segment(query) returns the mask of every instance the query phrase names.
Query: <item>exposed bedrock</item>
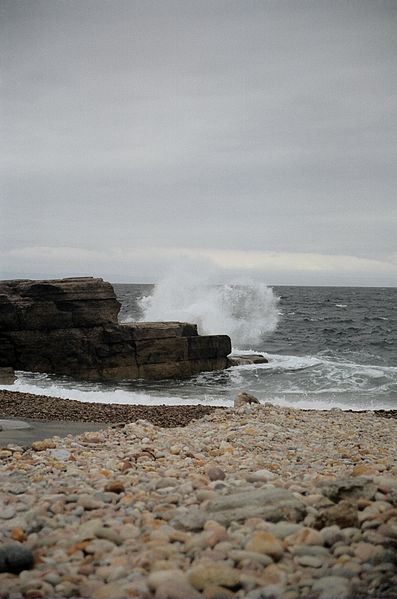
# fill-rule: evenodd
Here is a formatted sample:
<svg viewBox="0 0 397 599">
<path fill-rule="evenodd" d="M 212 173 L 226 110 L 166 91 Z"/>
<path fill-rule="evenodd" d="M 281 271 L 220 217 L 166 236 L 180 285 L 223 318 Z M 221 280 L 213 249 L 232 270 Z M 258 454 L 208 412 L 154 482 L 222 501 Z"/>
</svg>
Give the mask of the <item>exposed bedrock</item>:
<svg viewBox="0 0 397 599">
<path fill-rule="evenodd" d="M 65 375 L 92 380 L 110 379 L 108 380 L 147 378 L 153 379 L 187 377 L 202 371 L 221 369 L 228 367 L 227 356 L 231 351 L 231 340 L 225 335 L 198 336 L 196 324 L 173 322 L 119 324 L 118 319 L 120 305 L 111 284 L 100 279 L 84 277 L 41 281 L 22 280 L 0 281 L 0 367 L 12 367 L 16 369 Z"/>
<path fill-rule="evenodd" d="M 112 285 L 97 278 L 84 277 L 55 280 L 16 280 L 0 282 L 0 330 L 41 330 L 92 327 L 109 323 L 117 324 L 117 318 L 121 306 L 115 295 Z"/>
</svg>

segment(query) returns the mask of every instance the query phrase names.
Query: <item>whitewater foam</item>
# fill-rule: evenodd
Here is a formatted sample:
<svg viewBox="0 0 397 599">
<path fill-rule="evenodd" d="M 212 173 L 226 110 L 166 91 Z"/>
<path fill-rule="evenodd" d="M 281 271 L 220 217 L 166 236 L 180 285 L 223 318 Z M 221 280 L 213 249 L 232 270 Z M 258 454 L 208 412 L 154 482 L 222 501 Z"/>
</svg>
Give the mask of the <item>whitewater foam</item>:
<svg viewBox="0 0 397 599">
<path fill-rule="evenodd" d="M 36 395 L 44 395 L 50 397 L 72 400 L 76 400 L 80 402 L 87 403 L 117 404 L 126 405 L 146 405 L 150 406 L 163 405 L 200 405 L 204 402 L 198 397 L 193 397 L 185 398 L 181 396 L 167 395 L 154 395 L 147 393 L 120 389 L 106 390 L 87 390 L 65 387 L 56 384 L 50 385 L 43 385 L 43 380 L 38 379 L 35 385 L 34 376 L 31 372 L 26 374 L 31 374 L 33 380 L 29 383 L 22 380 L 18 380 L 12 385 L 2 385 L 1 390 L 11 391 Z M 221 398 L 211 397 L 208 405 L 219 406 L 223 406 L 230 405 L 230 401 L 225 400 Z"/>
<path fill-rule="evenodd" d="M 275 330 L 280 316 L 277 309 L 278 299 L 271 289 L 264 283 L 246 279 L 234 281 L 223 285 L 215 284 L 215 273 L 197 270 L 190 268 L 177 268 L 167 274 L 155 287 L 151 295 L 143 297 L 139 302 L 144 321 L 177 320 L 196 323 L 200 334 L 227 334 L 231 337 L 233 345 L 256 345 L 262 341 L 265 335 Z"/>
</svg>

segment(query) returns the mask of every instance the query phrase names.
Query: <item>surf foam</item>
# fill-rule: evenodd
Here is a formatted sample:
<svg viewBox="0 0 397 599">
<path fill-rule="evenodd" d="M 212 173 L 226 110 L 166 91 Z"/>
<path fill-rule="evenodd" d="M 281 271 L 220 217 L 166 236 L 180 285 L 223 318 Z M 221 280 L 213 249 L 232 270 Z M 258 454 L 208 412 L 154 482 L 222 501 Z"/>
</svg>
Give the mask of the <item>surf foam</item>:
<svg viewBox="0 0 397 599">
<path fill-rule="evenodd" d="M 173 320 L 196 323 L 200 334 L 227 334 L 231 337 L 233 346 L 256 346 L 262 341 L 264 336 L 275 330 L 279 317 L 277 306 L 279 300 L 265 283 L 247 279 L 233 281 L 227 284 L 220 285 L 214 284 L 215 274 L 195 269 L 195 265 L 179 266 L 168 273 L 155 287 L 152 294 L 142 298 L 139 302 L 144 321 Z"/>
</svg>

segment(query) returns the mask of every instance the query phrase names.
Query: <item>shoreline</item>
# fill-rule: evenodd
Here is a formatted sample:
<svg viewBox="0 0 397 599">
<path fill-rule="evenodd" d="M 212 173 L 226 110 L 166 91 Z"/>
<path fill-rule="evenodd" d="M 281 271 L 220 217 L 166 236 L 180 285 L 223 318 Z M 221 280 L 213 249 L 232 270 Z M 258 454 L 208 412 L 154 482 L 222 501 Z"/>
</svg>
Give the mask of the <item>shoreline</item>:
<svg viewBox="0 0 397 599">
<path fill-rule="evenodd" d="M 21 418 L 46 421 L 83 422 L 95 424 L 102 423 L 110 425 L 133 422 L 140 419 L 144 419 L 156 426 L 170 428 L 178 426 L 186 426 L 193 420 L 201 418 L 212 413 L 216 410 L 227 410 L 231 408 L 221 406 L 191 405 L 187 404 L 171 405 L 164 404 L 158 405 L 140 405 L 111 404 L 92 402 L 86 402 L 43 395 L 27 393 L 16 391 L 0 390 L 0 418 Z M 337 412 L 359 414 L 369 413 L 379 417 L 391 419 L 397 419 L 397 410 L 334 410 L 303 409 L 291 406 L 283 408 L 298 410 L 302 412 L 325 413 L 333 413 Z"/>
<path fill-rule="evenodd" d="M 156 426 L 167 427 L 185 426 L 195 419 L 201 418 L 219 409 L 226 409 L 221 407 L 200 405 L 138 405 L 112 404 L 88 402 L 13 391 L 0 390 L 0 418 L 24 418 L 47 421 L 60 421 L 98 423 L 111 425 L 116 424 L 134 422 L 140 419 L 144 419 Z"/>
</svg>

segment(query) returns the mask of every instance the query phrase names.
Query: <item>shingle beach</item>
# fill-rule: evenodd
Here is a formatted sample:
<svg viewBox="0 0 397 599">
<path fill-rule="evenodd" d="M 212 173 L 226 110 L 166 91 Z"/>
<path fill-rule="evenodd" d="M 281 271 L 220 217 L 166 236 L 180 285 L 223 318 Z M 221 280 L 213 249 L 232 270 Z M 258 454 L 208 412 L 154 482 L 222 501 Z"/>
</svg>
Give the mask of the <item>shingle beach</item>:
<svg viewBox="0 0 397 599">
<path fill-rule="evenodd" d="M 217 409 L 177 427 L 164 427 L 142 419 L 74 437 L 55 437 L 26 448 L 11 446 L 0 450 L 0 598 L 80 597 L 106 599 L 134 597 L 166 599 L 276 598 L 397 597 L 397 420 L 377 417 L 374 413 L 319 412 L 252 404 L 236 409 Z"/>
</svg>

